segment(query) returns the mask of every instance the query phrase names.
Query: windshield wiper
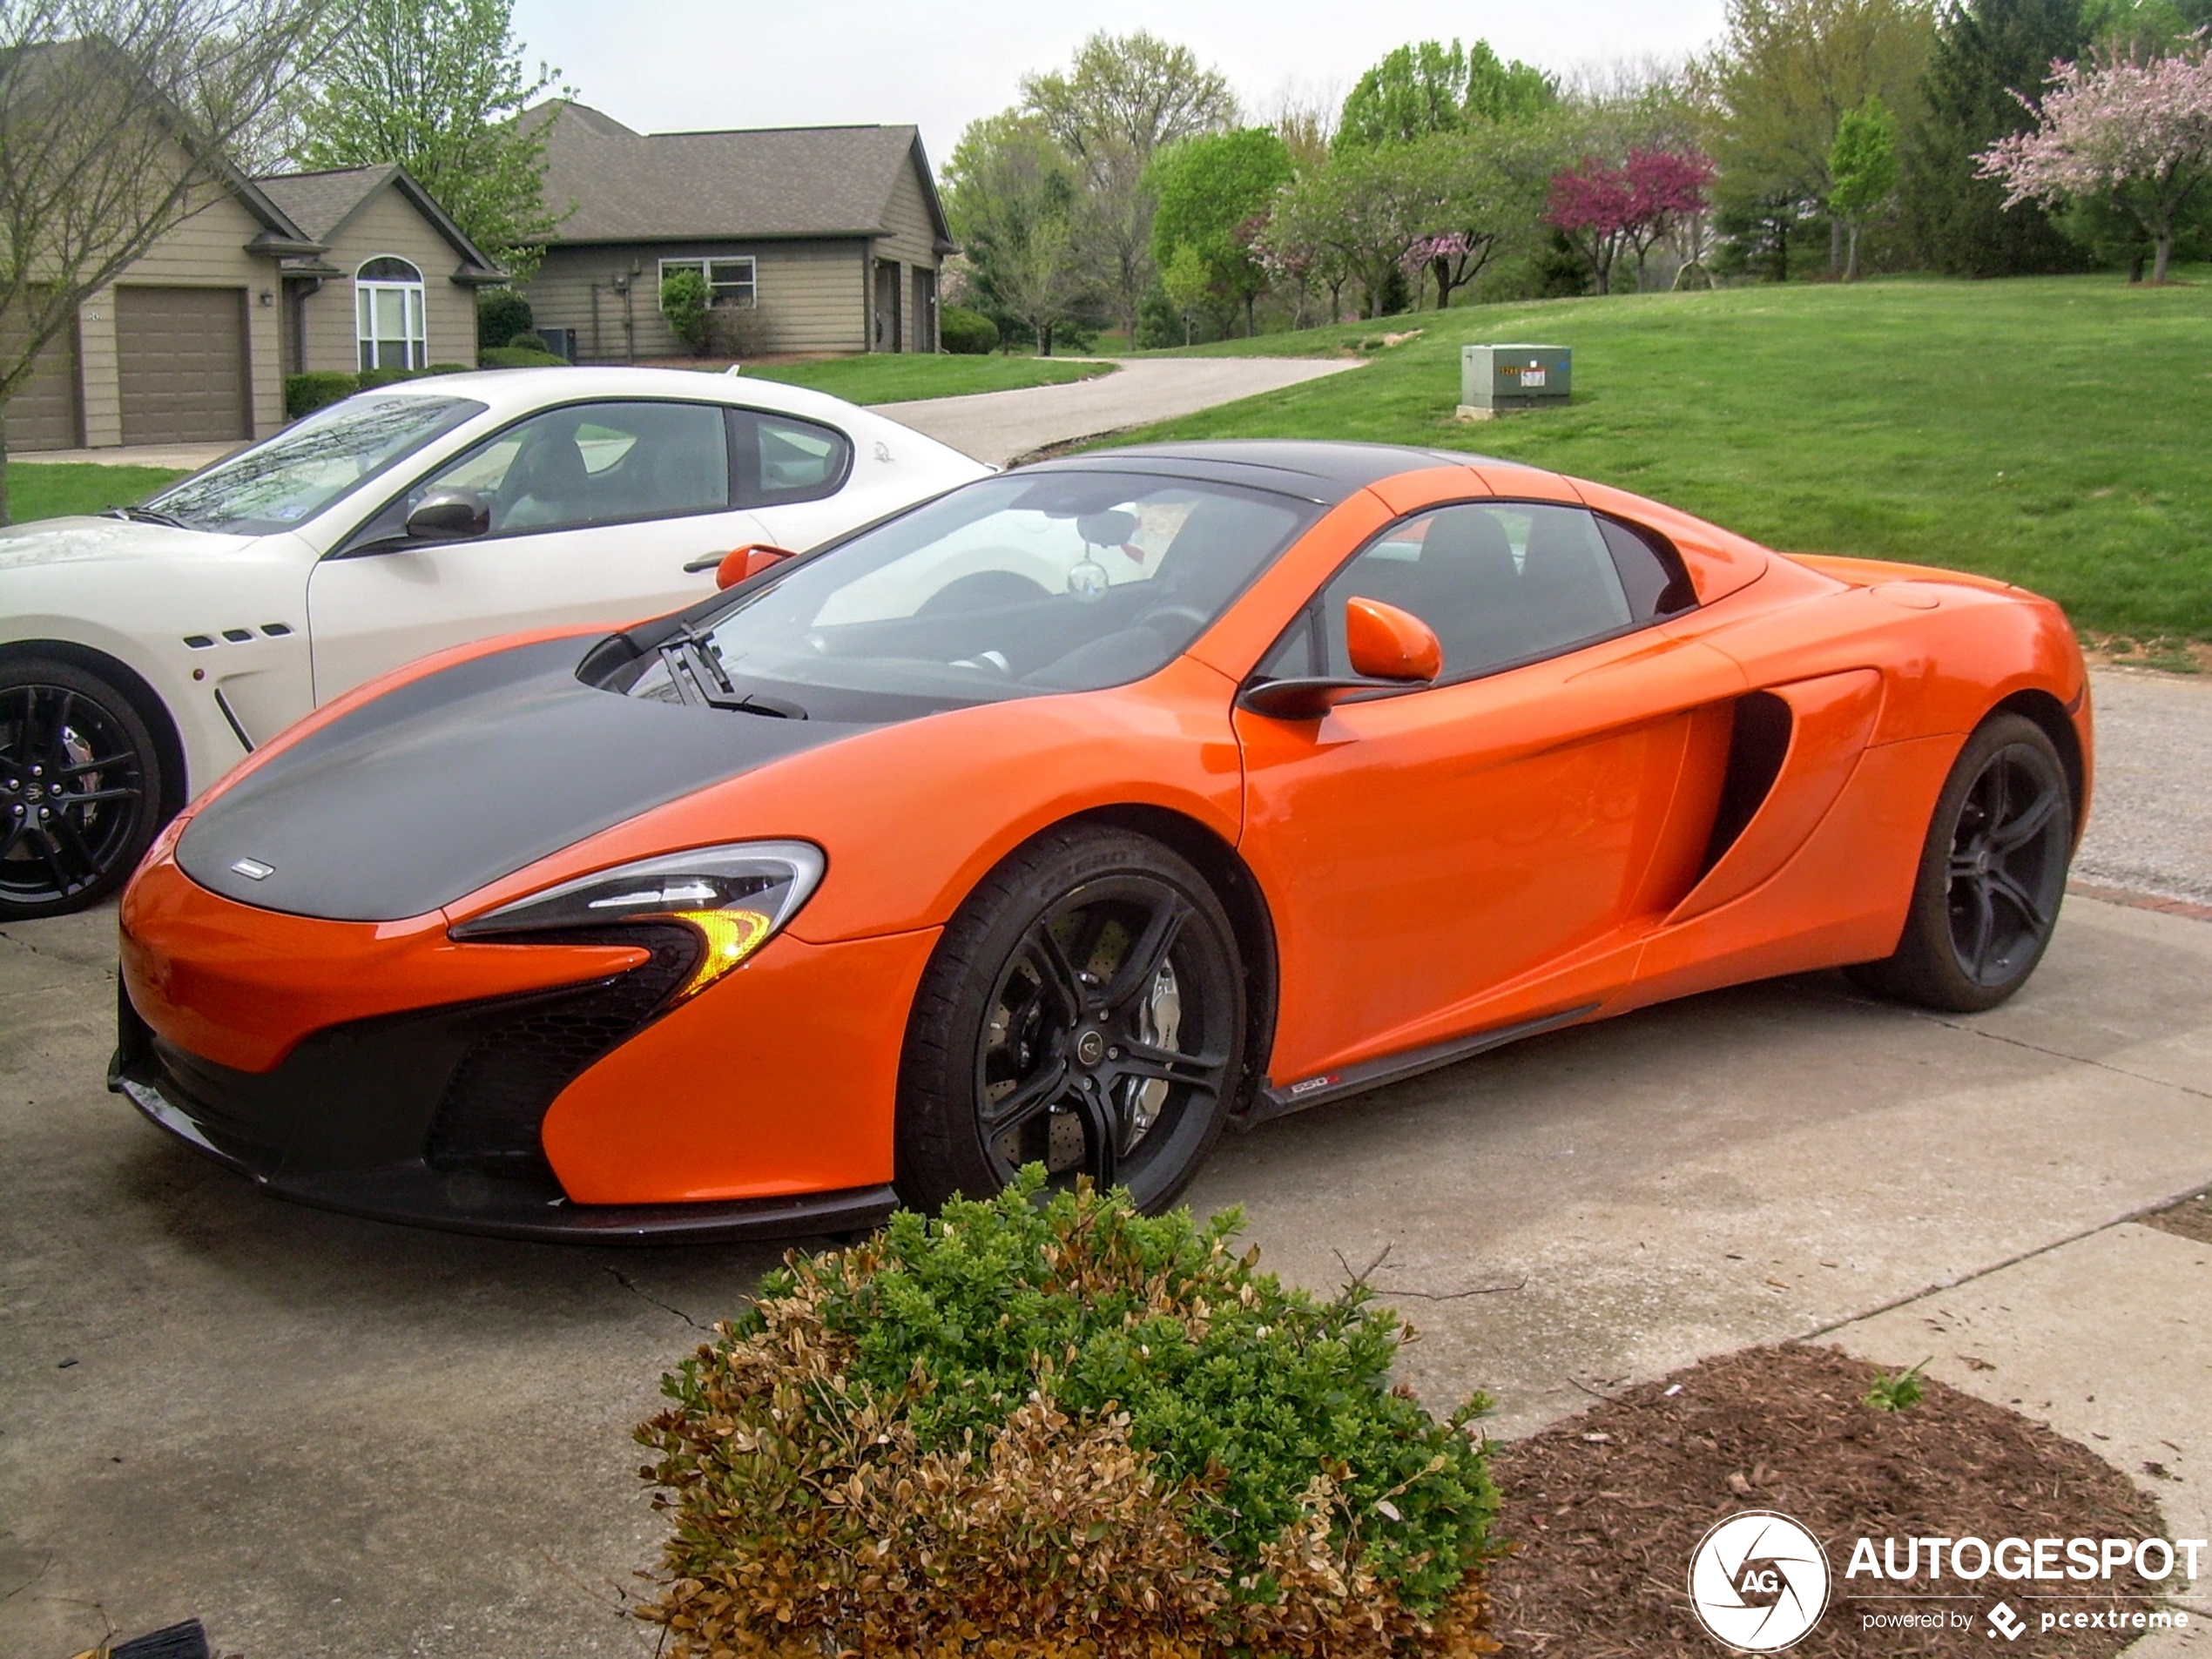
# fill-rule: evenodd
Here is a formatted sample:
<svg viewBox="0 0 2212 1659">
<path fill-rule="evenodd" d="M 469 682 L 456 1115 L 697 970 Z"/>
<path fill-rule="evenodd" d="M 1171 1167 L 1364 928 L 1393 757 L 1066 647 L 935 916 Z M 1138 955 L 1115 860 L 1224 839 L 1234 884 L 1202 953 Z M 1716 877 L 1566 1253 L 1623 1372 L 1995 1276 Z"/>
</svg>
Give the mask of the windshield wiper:
<svg viewBox="0 0 2212 1659">
<path fill-rule="evenodd" d="M 138 506 L 110 508 L 102 515 L 126 521 L 147 523 L 171 528 L 187 529 L 194 528 L 179 516 L 157 509 Z"/>
<path fill-rule="evenodd" d="M 681 691 L 710 707 L 777 718 L 807 718 L 806 710 L 795 703 L 737 691 L 717 657 L 701 637 L 685 630 L 678 641 L 672 641 L 660 647 Z"/>
</svg>

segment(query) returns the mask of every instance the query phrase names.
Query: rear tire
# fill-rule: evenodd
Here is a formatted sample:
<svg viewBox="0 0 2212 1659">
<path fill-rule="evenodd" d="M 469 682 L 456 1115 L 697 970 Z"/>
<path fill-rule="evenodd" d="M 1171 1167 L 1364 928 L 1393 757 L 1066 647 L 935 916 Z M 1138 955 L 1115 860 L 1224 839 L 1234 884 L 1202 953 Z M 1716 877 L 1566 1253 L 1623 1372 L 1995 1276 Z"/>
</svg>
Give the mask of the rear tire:
<svg viewBox="0 0 2212 1659">
<path fill-rule="evenodd" d="M 1126 1186 L 1142 1209 L 1157 1212 L 1180 1195 L 1219 1134 L 1243 1068 L 1245 987 L 1232 926 L 1204 876 L 1170 848 L 1130 832 L 1077 826 L 1047 833 L 995 869 L 959 909 L 935 949 L 912 1008 L 902 1057 L 896 1127 L 896 1183 L 903 1202 L 933 1211 L 956 1193 L 982 1199 L 1005 1188 L 1026 1163 L 1043 1162 L 1056 1186 L 1088 1173 L 1099 1187 Z"/>
<path fill-rule="evenodd" d="M 141 860 L 158 826 L 163 780 L 153 737 L 131 701 L 116 687 L 87 670 L 51 658 L 23 656 L 0 663 L 0 924 L 81 910 L 119 889 Z"/>
<path fill-rule="evenodd" d="M 2025 717 L 2005 712 L 1989 718 L 1969 737 L 1944 786 L 1929 826 L 1905 930 L 1892 956 L 1846 970 L 1856 982 L 1879 994 L 1947 1012 L 1977 1012 L 2002 1003 L 2029 979 L 2047 946 L 2062 901 L 2074 840 L 2074 805 L 2066 769 L 2049 736 Z"/>
</svg>

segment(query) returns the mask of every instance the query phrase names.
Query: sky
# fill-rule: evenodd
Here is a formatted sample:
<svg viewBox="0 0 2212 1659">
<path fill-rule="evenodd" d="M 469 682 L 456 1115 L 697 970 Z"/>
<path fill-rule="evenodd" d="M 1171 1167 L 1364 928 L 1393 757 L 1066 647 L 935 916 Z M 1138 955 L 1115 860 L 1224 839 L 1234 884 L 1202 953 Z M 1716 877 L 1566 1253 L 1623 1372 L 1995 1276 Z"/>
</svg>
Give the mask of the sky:
<svg viewBox="0 0 2212 1659">
<path fill-rule="evenodd" d="M 1285 91 L 1337 102 L 1363 71 L 1395 45 L 1427 37 L 1487 37 L 1501 54 L 1565 74 L 1622 60 L 1679 57 L 1706 45 L 1721 31 L 1723 0 L 1532 0 L 1463 10 L 1425 0 L 1119 0 L 1114 4 L 1055 5 L 1032 0 L 665 0 L 610 5 L 604 0 L 516 0 L 516 29 L 529 58 L 558 67 L 582 101 L 640 131 L 856 123 L 918 123 L 933 163 L 941 166 L 968 123 L 1017 103 L 1022 74 L 1067 64 L 1082 39 L 1100 28 L 1120 33 L 1143 29 L 1185 45 L 1226 75 L 1251 113 L 1264 118 Z"/>
</svg>

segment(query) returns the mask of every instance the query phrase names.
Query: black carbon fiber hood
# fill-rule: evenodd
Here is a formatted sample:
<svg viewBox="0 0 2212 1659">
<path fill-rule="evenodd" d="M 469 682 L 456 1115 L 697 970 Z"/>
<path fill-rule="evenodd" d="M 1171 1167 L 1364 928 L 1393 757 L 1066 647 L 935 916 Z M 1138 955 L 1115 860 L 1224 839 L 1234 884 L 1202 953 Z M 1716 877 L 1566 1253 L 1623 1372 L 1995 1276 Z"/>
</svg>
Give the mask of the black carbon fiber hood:
<svg viewBox="0 0 2212 1659">
<path fill-rule="evenodd" d="M 196 883 L 242 903 L 297 915 L 342 921 L 393 921 L 426 914 L 598 831 L 711 784 L 869 728 L 841 722 L 775 718 L 632 698 L 579 683 L 576 669 L 597 641 L 581 637 L 526 644 L 470 659 L 407 684 L 351 712 L 264 764 L 192 819 L 177 846 L 177 862 Z"/>
</svg>

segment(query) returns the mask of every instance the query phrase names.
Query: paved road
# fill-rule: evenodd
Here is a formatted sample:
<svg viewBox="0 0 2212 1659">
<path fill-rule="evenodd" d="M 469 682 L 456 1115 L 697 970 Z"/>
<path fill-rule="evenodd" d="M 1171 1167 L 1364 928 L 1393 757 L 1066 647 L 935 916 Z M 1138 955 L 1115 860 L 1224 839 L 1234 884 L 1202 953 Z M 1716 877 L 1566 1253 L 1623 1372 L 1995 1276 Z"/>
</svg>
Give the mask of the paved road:
<svg viewBox="0 0 2212 1659">
<path fill-rule="evenodd" d="M 163 1140 L 101 1087 L 113 1006 L 111 912 L 0 932 L 0 1652 L 37 1659 L 199 1613 L 222 1648 L 250 1654 L 589 1656 L 652 1650 L 616 1608 L 660 1534 L 637 1485 L 627 1428 L 654 1408 L 656 1378 L 739 1302 L 773 1253 L 762 1248 L 623 1252 L 523 1245 L 410 1231 L 278 1204 Z M 1373 1278 L 1425 1331 L 1403 1372 L 1440 1406 L 1480 1386 L 1498 1398 L 1500 1430 L 1526 1432 L 1612 1386 L 1720 1349 L 1837 1325 L 1938 1285 L 1972 1281 L 1931 1305 L 1993 1321 L 2007 1307 L 2007 1263 L 2051 1250 L 2137 1249 L 2121 1218 L 2212 1181 L 2212 923 L 2075 899 L 2039 977 L 2013 1005 L 1973 1019 L 1940 1018 L 1862 999 L 1835 974 L 1749 986 L 1552 1036 L 1227 1141 L 1192 1193 L 1202 1210 L 1240 1203 L 1269 1265 L 1320 1287 L 1390 1251 Z M 2126 1422 L 2101 1420 L 2094 1401 L 2067 1408 L 2091 1432 L 2180 1443 L 2200 1485 L 2212 1411 L 2150 1406 Z M 1895 1360 L 1933 1312 L 1855 1328 L 1854 1345 Z M 2118 775 L 2138 764 L 2126 716 L 2107 724 L 2105 762 Z M 2084 1327 L 2073 1345 L 2106 1353 L 2110 1333 Z M 2178 1353 L 2179 1330 L 2136 1340 Z M 2087 1321 L 2125 1315 L 2089 1296 Z"/>
<path fill-rule="evenodd" d="M 2212 904 L 2212 676 L 2173 675 L 2123 668 L 2096 670 L 2092 691 L 2100 751 L 2090 828 L 2074 869 L 2079 879 L 2202 905 Z"/>
<path fill-rule="evenodd" d="M 995 466 L 1044 448 L 1157 421 L 1359 367 L 1359 359 L 1253 358 L 1128 359 L 1112 374 L 1070 384 L 879 406 L 877 411 Z"/>
</svg>

